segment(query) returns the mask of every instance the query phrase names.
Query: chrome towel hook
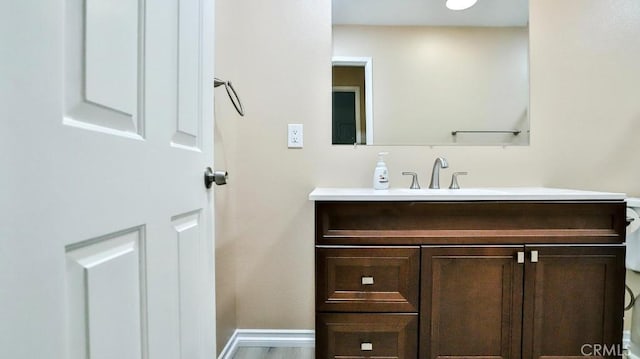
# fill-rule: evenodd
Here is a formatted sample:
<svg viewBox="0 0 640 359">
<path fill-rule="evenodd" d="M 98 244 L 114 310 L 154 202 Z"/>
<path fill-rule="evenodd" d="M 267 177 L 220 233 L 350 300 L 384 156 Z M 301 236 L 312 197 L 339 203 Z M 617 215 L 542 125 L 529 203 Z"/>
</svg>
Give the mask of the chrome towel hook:
<svg viewBox="0 0 640 359">
<path fill-rule="evenodd" d="M 231 81 L 225 81 L 214 77 L 214 88 L 224 85 L 227 93 L 232 103 L 236 110 L 240 115 L 240 116 L 244 116 L 244 110 L 242 104 L 238 95 L 232 85 Z"/>
</svg>

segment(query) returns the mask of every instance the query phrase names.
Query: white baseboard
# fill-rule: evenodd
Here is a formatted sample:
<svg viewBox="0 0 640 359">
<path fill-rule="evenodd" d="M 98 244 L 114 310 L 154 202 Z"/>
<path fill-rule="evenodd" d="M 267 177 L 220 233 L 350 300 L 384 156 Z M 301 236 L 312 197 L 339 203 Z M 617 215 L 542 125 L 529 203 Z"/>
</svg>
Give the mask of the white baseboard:
<svg viewBox="0 0 640 359">
<path fill-rule="evenodd" d="M 229 339 L 218 357 L 218 359 L 232 359 L 235 354 L 238 348 L 238 344 L 237 337 L 238 331 L 236 330 Z"/>
<path fill-rule="evenodd" d="M 623 332 L 623 348 L 627 349 L 629 348 L 630 340 L 630 332 L 631 331 L 627 330 Z"/>
<path fill-rule="evenodd" d="M 315 332 L 312 330 L 281 330 L 259 329 L 237 329 L 233 334 L 225 346 L 218 358 L 219 359 L 232 359 L 239 348 L 244 347 L 315 347 Z M 629 348 L 630 340 L 630 331 L 624 331 L 623 336 L 623 348 Z"/>
<path fill-rule="evenodd" d="M 315 347 L 315 332 L 312 330 L 282 330 L 260 329 L 237 329 L 233 334 L 225 346 L 218 358 L 219 359 L 231 359 L 238 349 L 242 347 Z"/>
</svg>

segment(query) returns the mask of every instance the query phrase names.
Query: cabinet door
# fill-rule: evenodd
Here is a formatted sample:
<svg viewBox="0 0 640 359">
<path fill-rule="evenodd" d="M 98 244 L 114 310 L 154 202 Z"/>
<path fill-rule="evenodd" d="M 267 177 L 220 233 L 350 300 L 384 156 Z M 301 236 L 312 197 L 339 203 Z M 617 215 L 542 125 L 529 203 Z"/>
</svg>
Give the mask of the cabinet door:
<svg viewBox="0 0 640 359">
<path fill-rule="evenodd" d="M 420 355 L 421 359 L 444 357 L 449 359 L 478 357 L 495 359 L 504 358 L 519 358 L 521 346 L 523 271 L 524 265 L 517 262 L 517 254 L 524 251 L 524 246 L 511 246 L 491 247 L 487 246 L 469 247 L 422 247 L 422 269 Z"/>
<path fill-rule="evenodd" d="M 605 354 L 605 352 L 595 353 L 594 348 L 604 348 L 610 356 L 618 356 L 622 339 L 623 321 L 625 264 L 625 250 L 623 246 L 529 246 L 527 250 L 525 273 L 523 359 L 552 358 L 583 358 L 584 354 L 591 355 Z M 530 255 L 537 252 L 537 263 L 535 257 Z"/>
</svg>

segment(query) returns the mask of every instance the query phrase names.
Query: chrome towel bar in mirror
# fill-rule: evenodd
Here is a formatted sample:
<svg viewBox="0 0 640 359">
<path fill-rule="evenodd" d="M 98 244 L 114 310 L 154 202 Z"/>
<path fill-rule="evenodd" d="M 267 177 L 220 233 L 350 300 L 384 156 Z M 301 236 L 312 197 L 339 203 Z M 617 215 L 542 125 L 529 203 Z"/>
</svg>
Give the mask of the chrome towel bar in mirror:
<svg viewBox="0 0 640 359">
<path fill-rule="evenodd" d="M 240 115 L 240 116 L 244 116 L 244 110 L 241 101 L 232 84 L 230 81 L 225 81 L 214 77 L 214 88 L 224 85 L 227 93 L 232 103 L 236 110 Z"/>
<path fill-rule="evenodd" d="M 514 135 L 515 136 L 519 135 L 522 131 L 520 130 L 498 130 L 494 131 L 478 130 L 456 130 L 451 132 L 452 135 L 455 136 L 459 133 L 477 133 L 481 134 L 486 133 L 510 133 Z"/>
</svg>

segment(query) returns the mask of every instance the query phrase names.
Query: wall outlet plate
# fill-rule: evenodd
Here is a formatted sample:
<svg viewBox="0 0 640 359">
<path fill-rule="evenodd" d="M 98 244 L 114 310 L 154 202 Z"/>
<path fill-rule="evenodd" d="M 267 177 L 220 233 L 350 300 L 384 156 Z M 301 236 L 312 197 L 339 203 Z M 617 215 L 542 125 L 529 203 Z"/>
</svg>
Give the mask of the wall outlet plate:
<svg viewBox="0 0 640 359">
<path fill-rule="evenodd" d="M 288 148 L 303 148 L 303 124 L 288 124 Z"/>
</svg>

